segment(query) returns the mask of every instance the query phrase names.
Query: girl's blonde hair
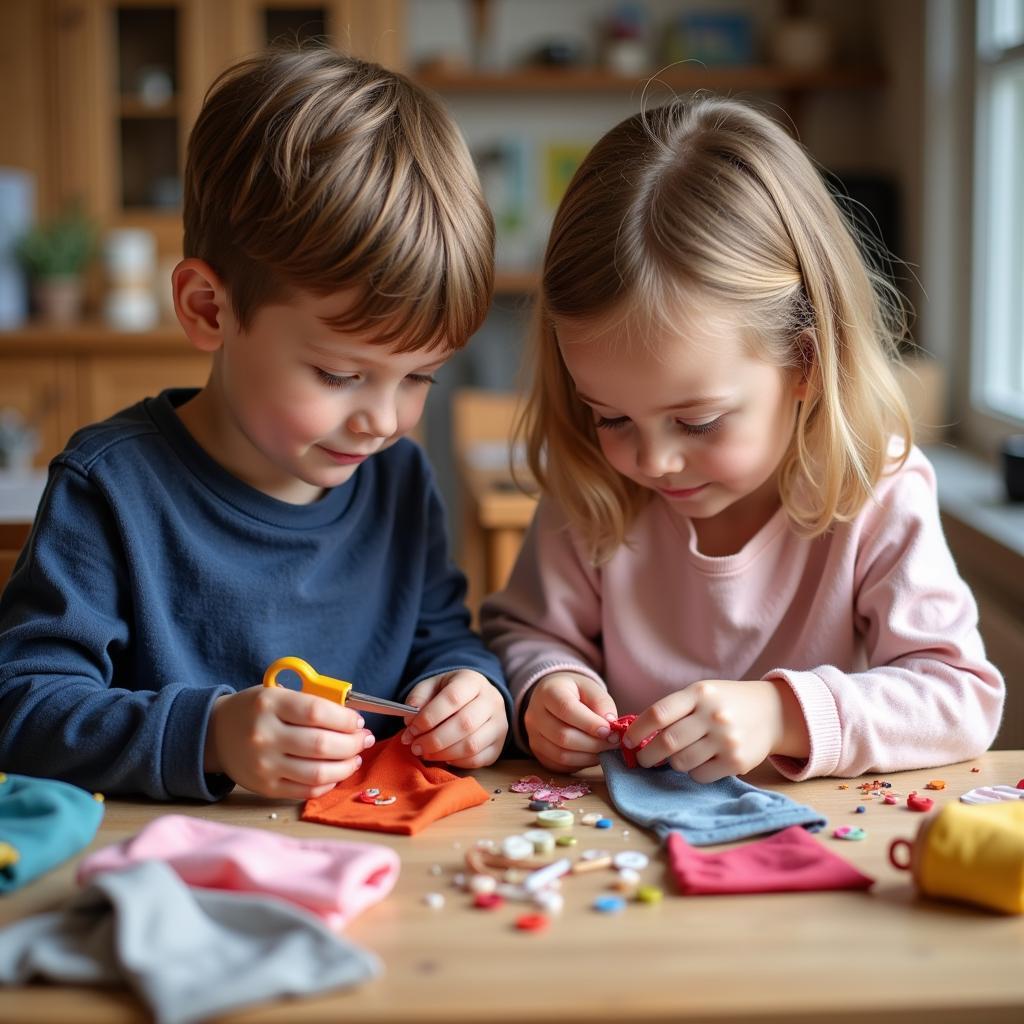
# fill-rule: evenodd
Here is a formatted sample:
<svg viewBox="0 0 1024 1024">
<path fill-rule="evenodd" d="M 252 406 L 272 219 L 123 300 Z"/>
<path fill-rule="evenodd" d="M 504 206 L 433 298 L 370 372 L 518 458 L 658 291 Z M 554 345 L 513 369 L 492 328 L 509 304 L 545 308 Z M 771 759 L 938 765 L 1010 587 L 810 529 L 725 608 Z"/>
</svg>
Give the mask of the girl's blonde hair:
<svg viewBox="0 0 1024 1024">
<path fill-rule="evenodd" d="M 776 365 L 801 371 L 808 385 L 793 435 L 778 472 L 782 502 L 798 531 L 814 537 L 857 514 L 894 458 L 889 451 L 892 435 L 900 435 L 904 448 L 894 463 L 902 466 L 913 442 L 910 415 L 890 365 L 907 330 L 904 306 L 894 287 L 862 255 L 849 224 L 801 146 L 776 123 L 741 102 L 701 96 L 634 115 L 607 133 L 584 159 L 558 208 L 547 247 L 533 338 L 532 383 L 516 433 L 525 440 L 530 468 L 543 489 L 561 505 L 598 564 L 623 543 L 631 522 L 652 493 L 613 471 L 601 452 L 591 410 L 580 400 L 560 355 L 553 320 L 605 321 L 610 314 L 668 326 L 695 296 L 739 317 L 753 339 L 757 354 Z"/>
</svg>

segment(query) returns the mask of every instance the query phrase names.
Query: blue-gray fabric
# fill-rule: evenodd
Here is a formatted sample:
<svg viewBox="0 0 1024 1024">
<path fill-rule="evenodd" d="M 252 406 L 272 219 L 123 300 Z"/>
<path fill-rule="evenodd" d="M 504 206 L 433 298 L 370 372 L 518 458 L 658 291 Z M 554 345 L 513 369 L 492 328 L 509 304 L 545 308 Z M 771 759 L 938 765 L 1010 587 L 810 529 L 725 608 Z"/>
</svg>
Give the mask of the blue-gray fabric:
<svg viewBox="0 0 1024 1024">
<path fill-rule="evenodd" d="M 470 629 L 464 578 L 449 558 L 442 507 L 426 456 L 412 441 L 402 440 L 361 464 L 349 481 L 302 507 L 270 498 L 230 475 L 195 442 L 174 410 L 196 392 L 171 390 L 77 433 L 53 463 L 35 525 L 0 601 L 0 767 L 7 771 L 61 779 L 106 794 L 140 793 L 158 799 L 218 799 L 233 787 L 227 776 L 203 774 L 203 758 L 209 709 L 217 698 L 260 683 L 267 665 L 283 655 L 299 656 L 327 675 L 348 680 L 360 691 L 402 701 L 419 679 L 459 668 L 475 669 L 489 678 L 512 708 L 499 663 Z M 397 731 L 403 720 L 367 714 L 367 725 L 380 738 Z"/>
<path fill-rule="evenodd" d="M 732 776 L 707 784 L 695 782 L 688 774 L 665 768 L 627 768 L 618 749 L 601 753 L 600 759 L 611 801 L 621 814 L 635 823 L 652 830 L 664 841 L 672 831 L 679 832 L 689 844 L 696 846 L 717 844 L 777 831 L 795 825 L 821 828 L 827 820 L 813 809 L 797 803 L 780 793 L 760 789 Z"/>
<path fill-rule="evenodd" d="M 328 930 L 318 918 L 283 901 L 253 894 L 189 888 L 165 862 L 152 860 L 99 875 L 61 909 L 26 918 L 0 930 L 0 984 L 19 985 L 38 980 L 78 985 L 119 985 L 133 990 L 148 1008 L 157 1024 L 191 1024 L 231 1010 L 282 997 L 318 993 L 359 984 L 381 973 L 377 958 Z"/>
</svg>

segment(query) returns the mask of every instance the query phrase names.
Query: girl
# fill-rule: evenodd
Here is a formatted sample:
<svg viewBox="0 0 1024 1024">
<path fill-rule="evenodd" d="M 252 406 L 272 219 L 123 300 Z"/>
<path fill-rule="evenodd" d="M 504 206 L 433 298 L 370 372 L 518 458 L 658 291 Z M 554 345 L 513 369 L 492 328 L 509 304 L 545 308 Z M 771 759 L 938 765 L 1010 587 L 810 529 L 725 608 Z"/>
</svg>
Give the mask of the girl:
<svg viewBox="0 0 1024 1024">
<path fill-rule="evenodd" d="M 932 467 L 913 443 L 908 411 L 889 365 L 906 325 L 892 289 L 862 259 L 851 230 L 803 150 L 774 122 L 736 101 L 701 97 L 633 116 L 609 132 L 584 160 L 557 212 L 547 250 L 535 340 L 534 377 L 523 422 L 531 467 L 544 494 L 507 589 L 486 602 L 482 615 L 485 637 L 505 662 L 515 700 L 520 739 L 549 770 L 572 771 L 593 764 L 616 740 L 607 720 L 638 713 L 621 740 L 645 768 L 665 761 L 703 783 L 750 770 L 767 757 L 789 779 L 901 770 L 959 761 L 983 753 L 997 732 L 1004 698 L 1003 678 L 985 658 L 973 597 L 959 576 L 941 531 Z"/>
</svg>

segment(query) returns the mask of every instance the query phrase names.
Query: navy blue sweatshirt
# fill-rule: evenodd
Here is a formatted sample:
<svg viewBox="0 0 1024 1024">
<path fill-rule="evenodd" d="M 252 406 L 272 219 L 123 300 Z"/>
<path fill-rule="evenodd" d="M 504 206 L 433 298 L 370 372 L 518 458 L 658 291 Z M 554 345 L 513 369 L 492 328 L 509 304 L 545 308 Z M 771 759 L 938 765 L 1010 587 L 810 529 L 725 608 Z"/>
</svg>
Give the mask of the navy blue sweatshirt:
<svg viewBox="0 0 1024 1024">
<path fill-rule="evenodd" d="M 200 448 L 173 411 L 196 392 L 173 389 L 78 432 L 54 461 L 33 530 L 0 601 L 0 770 L 61 779 L 104 793 L 140 793 L 156 798 L 218 799 L 232 789 L 231 779 L 202 771 L 208 717 L 215 698 L 260 683 L 267 664 L 284 655 L 300 656 L 324 674 L 348 680 L 359 690 L 400 701 L 421 678 L 463 667 L 484 673 L 510 702 L 499 664 L 470 629 L 462 574 L 450 562 L 439 497 L 427 462 L 419 447 L 405 439 L 360 465 L 350 480 L 309 505 L 295 506 L 264 495 L 233 477 Z M 402 720 L 366 714 L 367 726 L 380 737 L 398 730 Z"/>
</svg>

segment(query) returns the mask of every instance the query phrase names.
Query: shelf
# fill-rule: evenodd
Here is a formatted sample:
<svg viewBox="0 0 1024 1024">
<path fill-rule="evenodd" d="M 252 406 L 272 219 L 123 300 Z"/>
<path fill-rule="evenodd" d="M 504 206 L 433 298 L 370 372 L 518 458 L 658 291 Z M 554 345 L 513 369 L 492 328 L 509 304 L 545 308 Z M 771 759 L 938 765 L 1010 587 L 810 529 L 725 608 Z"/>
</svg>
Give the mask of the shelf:
<svg viewBox="0 0 1024 1024">
<path fill-rule="evenodd" d="M 117 331 L 100 320 L 85 320 L 71 325 L 60 326 L 34 322 L 14 330 L 0 331 L 0 355 L 27 355 L 108 352 L 113 353 L 192 352 L 191 347 L 178 323 L 162 323 L 150 330 L 142 332 Z"/>
<path fill-rule="evenodd" d="M 674 68 L 637 77 L 622 76 L 602 69 L 586 68 L 559 69 L 543 68 L 525 68 L 501 73 L 466 71 L 420 71 L 415 76 L 419 83 L 438 92 L 450 94 L 501 94 L 561 92 L 589 93 L 627 93 L 661 85 L 673 91 L 689 91 L 702 88 L 717 90 L 746 90 L 759 92 L 864 89 L 878 88 L 885 83 L 885 73 L 878 67 L 840 67 L 818 71 L 791 70 L 767 65 Z"/>
</svg>

